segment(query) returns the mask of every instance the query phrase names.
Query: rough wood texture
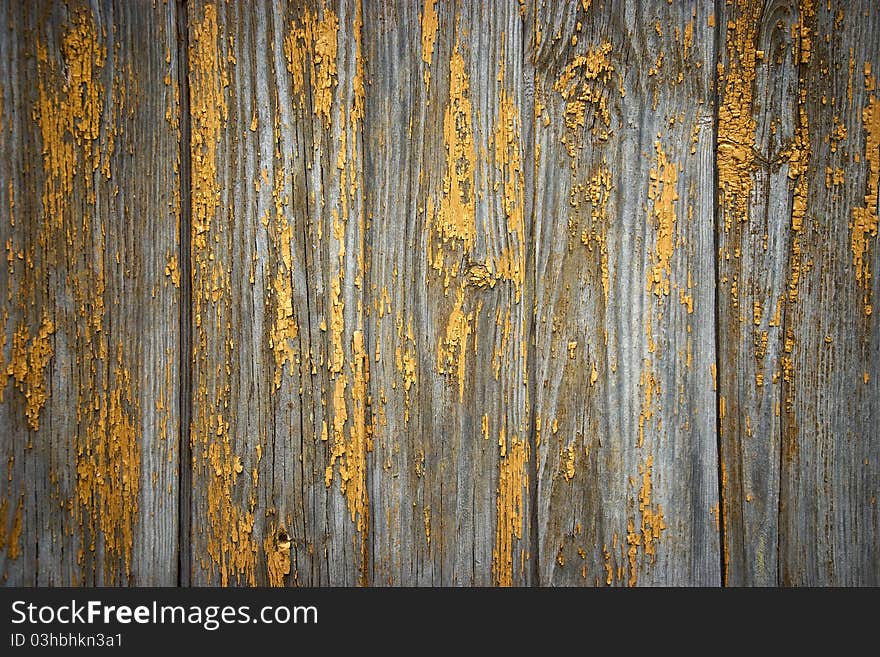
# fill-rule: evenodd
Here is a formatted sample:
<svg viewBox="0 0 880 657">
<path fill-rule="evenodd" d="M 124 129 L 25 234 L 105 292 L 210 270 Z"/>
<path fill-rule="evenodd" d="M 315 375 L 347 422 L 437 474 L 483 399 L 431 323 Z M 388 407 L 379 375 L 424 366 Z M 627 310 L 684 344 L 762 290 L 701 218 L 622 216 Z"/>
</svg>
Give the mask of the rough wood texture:
<svg viewBox="0 0 880 657">
<path fill-rule="evenodd" d="M 175 4 L 47 2 L 33 3 L 4 2 L 0 16 L 0 96 L 0 165 L 2 169 L 0 235 L 7 257 L 0 276 L 0 449 L 3 455 L 0 471 L 0 572 L 5 583 L 21 585 L 98 584 L 173 584 L 177 582 L 178 298 L 178 127 Z"/>
<path fill-rule="evenodd" d="M 878 421 L 878 324 L 872 308 L 877 290 L 877 187 L 880 174 L 880 112 L 877 108 L 876 72 L 880 63 L 880 14 L 876 2 L 802 2 L 737 2 L 725 5 L 719 22 L 723 47 L 719 115 L 719 376 L 726 581 L 731 584 L 876 585 L 880 576 L 877 497 L 880 484 L 877 461 Z"/>
<path fill-rule="evenodd" d="M 366 192 L 370 243 L 366 296 L 373 410 L 376 416 L 371 480 L 374 499 L 374 582 L 380 584 L 524 585 L 530 582 L 530 422 L 527 390 L 531 289 L 526 280 L 527 237 L 532 225 L 526 212 L 524 123 L 530 115 L 524 90 L 522 22 L 517 2 L 419 4 L 403 0 L 364 7 L 368 83 L 366 111 Z"/>
<path fill-rule="evenodd" d="M 307 0 L 19 3 L 5 0 L 0 21 L 0 233 L 8 258 L 0 272 L 0 571 L 7 584 L 386 585 L 556 585 L 879 584 L 880 358 L 877 209 L 880 180 L 880 7 L 873 1 L 638 0 Z"/>
<path fill-rule="evenodd" d="M 194 341 L 193 346 L 193 584 L 296 583 L 350 585 L 369 581 L 369 510 L 367 455 L 371 448 L 372 417 L 369 408 L 369 365 L 364 334 L 365 236 L 362 141 L 364 105 L 361 9 L 356 4 L 196 3 L 189 5 L 189 46 L 193 176 L 192 229 Z"/>
<path fill-rule="evenodd" d="M 718 493 L 713 370 L 715 365 L 713 228 L 714 190 L 713 80 L 715 53 L 710 4 L 702 2 L 651 3 L 633 2 L 589 3 L 541 2 L 534 16 L 532 40 L 536 75 L 536 142 L 534 272 L 536 279 L 536 415 L 538 450 L 538 510 L 540 583 L 606 585 L 719 583 Z"/>
<path fill-rule="evenodd" d="M 194 416 L 193 421 L 193 583 L 301 582 L 310 584 L 403 583 L 491 584 L 526 581 L 528 426 L 526 390 L 524 271 L 525 243 L 521 124 L 521 26 L 517 5 L 499 6 L 483 17 L 476 7 L 442 15 L 443 31 L 427 16 L 424 35 L 409 4 L 364 9 L 358 1 L 318 6 L 195 3 L 189 7 L 193 183 Z M 388 78 L 381 54 L 365 58 L 364 41 L 385 49 L 398 33 L 418 41 L 402 51 L 385 53 L 401 77 Z M 388 101 L 403 90 L 414 101 L 395 104 L 400 115 L 389 115 Z M 412 164 L 401 176 L 401 158 Z M 418 45 L 423 59 L 410 56 Z"/>
</svg>

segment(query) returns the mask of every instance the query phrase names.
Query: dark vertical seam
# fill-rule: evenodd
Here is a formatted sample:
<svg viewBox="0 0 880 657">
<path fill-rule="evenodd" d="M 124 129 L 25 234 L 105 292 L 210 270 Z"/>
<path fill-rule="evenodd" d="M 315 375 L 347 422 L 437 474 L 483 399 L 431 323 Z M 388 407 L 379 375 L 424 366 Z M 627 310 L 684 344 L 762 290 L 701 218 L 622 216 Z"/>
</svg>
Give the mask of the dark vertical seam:
<svg viewBox="0 0 880 657">
<path fill-rule="evenodd" d="M 721 586 L 728 586 L 725 555 L 727 538 L 725 531 L 724 468 L 724 451 L 722 435 L 721 395 L 719 380 L 722 375 L 720 352 L 721 344 L 720 338 L 721 328 L 720 295 L 720 232 L 721 228 L 720 203 L 720 184 L 718 166 L 718 140 L 720 95 L 718 65 L 713 73 L 713 119 L 712 123 L 713 141 L 713 178 L 714 182 L 713 215 L 714 227 L 713 236 L 714 288 L 714 311 L 715 405 L 716 415 L 715 419 L 716 451 L 718 462 L 717 480 L 718 490 L 719 570 Z M 714 6 L 715 22 L 713 35 L 716 61 L 722 63 L 721 29 L 722 14 L 720 0 L 715 0 Z"/>
<path fill-rule="evenodd" d="M 186 0 L 178 0 L 176 20 L 177 28 L 177 68 L 179 99 L 179 165 L 180 179 L 179 255 L 180 271 L 179 327 L 179 379 L 178 506 L 178 571 L 177 586 L 191 586 L 191 513 L 192 492 L 191 445 L 192 389 L 192 285 L 191 240 L 192 210 L 191 202 L 192 182 L 190 93 L 188 53 L 189 49 L 188 26 L 189 22 Z"/>
<path fill-rule="evenodd" d="M 527 319 L 526 360 L 527 381 L 526 392 L 529 455 L 528 462 L 529 488 L 529 577 L 531 586 L 540 587 L 540 549 L 538 515 L 537 447 L 537 435 L 535 409 L 537 367 L 536 350 L 536 315 L 535 310 L 537 286 L 536 274 L 537 270 L 535 237 L 536 229 L 535 139 L 536 135 L 534 116 L 535 98 L 535 68 L 529 53 L 531 46 L 530 41 L 529 18 L 533 25 L 537 20 L 537 5 L 526 14 L 522 23 L 522 70 L 524 98 L 523 127 L 524 201 L 527 205 L 524 215 L 530 218 L 524 249 L 526 273 L 525 280 L 527 284 L 521 302 Z M 526 303 L 531 298 L 531 309 Z"/>
</svg>

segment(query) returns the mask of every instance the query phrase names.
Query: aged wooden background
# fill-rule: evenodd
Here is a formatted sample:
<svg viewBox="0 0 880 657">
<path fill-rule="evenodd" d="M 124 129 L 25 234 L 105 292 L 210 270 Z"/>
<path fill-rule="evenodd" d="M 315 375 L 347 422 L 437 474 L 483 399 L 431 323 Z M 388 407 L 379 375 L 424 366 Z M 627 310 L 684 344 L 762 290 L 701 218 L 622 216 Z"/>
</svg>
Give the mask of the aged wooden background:
<svg viewBox="0 0 880 657">
<path fill-rule="evenodd" d="M 4 583 L 19 585 L 880 585 L 880 251 L 877 241 L 880 170 L 880 5 L 874 0 L 516 0 L 112 1 L 1 2 L 0 27 L 0 244 L 0 569 Z"/>
</svg>

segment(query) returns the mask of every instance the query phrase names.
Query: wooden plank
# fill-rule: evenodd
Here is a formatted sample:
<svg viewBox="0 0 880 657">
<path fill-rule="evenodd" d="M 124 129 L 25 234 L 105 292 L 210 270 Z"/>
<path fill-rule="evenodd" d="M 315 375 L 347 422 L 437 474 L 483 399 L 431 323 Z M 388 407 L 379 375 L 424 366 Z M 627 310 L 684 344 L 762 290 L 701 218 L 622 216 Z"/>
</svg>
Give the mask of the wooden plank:
<svg viewBox="0 0 880 657">
<path fill-rule="evenodd" d="M 0 278 L 0 452 L 0 569 L 4 583 L 15 585 L 175 584 L 177 580 L 178 316 L 178 228 L 179 194 L 175 4 L 50 2 L 36 3 L 3 2 L 0 44 L 0 166 L 2 170 L 0 236 L 7 254 Z"/>
<path fill-rule="evenodd" d="M 362 8 L 358 1 L 318 6 L 196 3 L 188 11 L 193 178 L 193 560 L 194 584 L 514 583 L 526 580 L 528 422 L 525 397 L 524 233 L 520 103 L 521 25 L 517 5 L 448 17 L 461 31 L 444 30 L 433 69 L 399 50 L 394 64 L 409 75 L 408 91 L 426 102 L 399 107 L 413 115 L 389 122 L 385 107 L 405 78 L 386 78 L 381 68 L 373 69 L 366 95 L 363 50 L 377 52 L 393 43 L 394 29 L 421 41 L 421 34 L 394 14 L 385 24 L 374 19 L 384 11 L 411 11 L 409 5 Z M 450 155 L 436 125 L 448 123 L 452 140 L 456 120 L 463 121 L 461 153 Z M 450 204 L 468 194 L 461 228 Z M 461 182 L 453 179 L 460 158 L 469 167 Z M 483 416 L 492 420 L 492 441 L 483 436 Z M 397 196 L 397 180 L 415 191 Z M 486 154 L 482 171 L 475 168 L 477 153 Z M 373 155 L 367 174 L 363 165 L 367 151 Z"/>
<path fill-rule="evenodd" d="M 189 7 L 189 73 L 192 127 L 193 196 L 192 201 L 193 325 L 193 425 L 192 567 L 194 584 L 356 584 L 368 578 L 369 518 L 366 462 L 371 432 L 362 299 L 365 271 L 362 172 L 363 75 L 360 6 L 356 3 L 196 3 Z"/>
<path fill-rule="evenodd" d="M 877 493 L 880 482 L 876 462 L 878 328 L 871 309 L 876 291 L 876 195 L 878 172 L 878 118 L 874 73 L 879 65 L 876 35 L 880 18 L 876 3 L 773 3 L 761 10 L 761 3 L 738 3 L 725 9 L 726 74 L 721 107 L 743 108 L 730 138 L 731 166 L 720 178 L 724 231 L 721 235 L 721 277 L 720 303 L 723 379 L 719 386 L 722 399 L 734 399 L 722 420 L 725 513 L 729 584 L 869 585 L 878 583 Z M 722 109 L 719 148 L 725 147 Z"/>
<path fill-rule="evenodd" d="M 713 231 L 714 188 L 713 82 L 715 57 L 712 5 L 700 2 L 540 2 L 530 24 L 535 75 L 535 177 L 536 383 L 535 414 L 538 448 L 539 581 L 543 585 L 713 585 L 720 581 L 715 393 L 712 388 L 715 354 Z"/>
<path fill-rule="evenodd" d="M 798 53 L 791 25 L 797 22 L 797 7 L 787 3 L 743 2 L 725 6 L 718 18 L 722 46 L 719 91 L 718 161 L 719 171 L 719 288 L 718 292 L 720 431 L 722 465 L 725 581 L 734 584 L 775 585 L 777 558 L 782 383 L 778 370 L 784 344 L 783 312 L 788 298 L 789 225 L 793 186 L 779 163 L 798 126 Z"/>
<path fill-rule="evenodd" d="M 370 268 L 365 302 L 371 374 L 370 387 L 376 417 L 371 472 L 375 584 L 522 585 L 530 582 L 531 507 L 529 498 L 530 424 L 528 393 L 528 341 L 532 309 L 526 262 L 531 225 L 526 209 L 525 173 L 530 150 L 523 139 L 531 113 L 525 85 L 522 16 L 516 2 L 473 3 L 469 2 L 372 2 L 365 10 L 365 46 L 367 75 L 365 173 Z"/>
</svg>

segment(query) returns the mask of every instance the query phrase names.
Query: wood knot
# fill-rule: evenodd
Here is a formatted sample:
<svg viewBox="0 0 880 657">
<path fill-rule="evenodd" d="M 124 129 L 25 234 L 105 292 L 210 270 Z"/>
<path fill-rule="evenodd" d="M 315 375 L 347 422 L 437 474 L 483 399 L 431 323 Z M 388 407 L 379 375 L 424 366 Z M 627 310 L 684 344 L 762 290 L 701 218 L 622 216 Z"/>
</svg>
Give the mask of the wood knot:
<svg viewBox="0 0 880 657">
<path fill-rule="evenodd" d="M 482 289 L 489 287 L 494 287 L 495 280 L 494 277 L 484 263 L 475 263 L 469 265 L 466 272 L 467 281 L 468 285 Z"/>
</svg>

